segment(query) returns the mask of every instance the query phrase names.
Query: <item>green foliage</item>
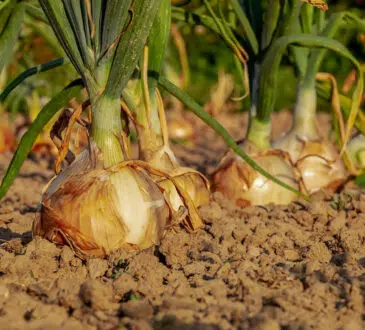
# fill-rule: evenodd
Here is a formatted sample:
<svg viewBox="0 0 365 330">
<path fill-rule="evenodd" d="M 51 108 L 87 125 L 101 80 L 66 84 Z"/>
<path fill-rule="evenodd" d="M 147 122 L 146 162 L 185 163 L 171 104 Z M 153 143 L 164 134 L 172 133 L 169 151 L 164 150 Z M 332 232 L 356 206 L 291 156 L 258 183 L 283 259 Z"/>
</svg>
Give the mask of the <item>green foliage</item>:
<svg viewBox="0 0 365 330">
<path fill-rule="evenodd" d="M 8 0 L 0 2 L 0 47 L 1 51 L 0 56 L 0 73 L 5 65 L 7 65 L 12 55 L 12 51 L 17 41 L 21 28 L 24 17 L 25 11 L 25 7 L 23 3 L 16 0 Z"/>
<path fill-rule="evenodd" d="M 365 186 L 365 174 L 362 174 L 358 176 L 355 180 L 355 182 L 359 187 L 364 188 Z"/>
</svg>

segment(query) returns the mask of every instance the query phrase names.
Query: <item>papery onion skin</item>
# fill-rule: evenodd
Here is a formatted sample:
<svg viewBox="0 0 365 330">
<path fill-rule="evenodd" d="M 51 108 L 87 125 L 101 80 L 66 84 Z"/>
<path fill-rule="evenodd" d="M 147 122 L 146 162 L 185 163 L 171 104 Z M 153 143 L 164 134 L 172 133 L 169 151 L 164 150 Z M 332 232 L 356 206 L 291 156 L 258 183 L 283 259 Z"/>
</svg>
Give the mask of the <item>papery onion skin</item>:
<svg viewBox="0 0 365 330">
<path fill-rule="evenodd" d="M 62 183 L 58 182 L 56 190 L 51 194 L 44 193 L 46 197 L 43 201 L 39 219 L 34 224 L 33 233 L 44 237 L 57 244 L 70 244 L 76 253 L 83 257 L 95 256 L 99 257 L 104 256 L 116 249 L 123 247 L 130 247 L 143 249 L 158 244 L 170 220 L 170 210 L 163 194 L 158 186 L 146 173 L 128 167 L 124 167 L 116 172 L 108 170 L 92 170 L 88 172 L 80 172 L 75 175 L 67 176 Z M 49 189 L 53 186 L 51 182 Z"/>
<path fill-rule="evenodd" d="M 210 186 L 208 180 L 200 173 L 192 170 L 188 168 L 182 168 L 180 167 L 170 173 L 170 176 L 173 177 L 176 182 L 189 196 L 192 200 L 195 206 L 198 207 L 205 204 L 208 204 L 210 199 Z M 183 202 L 177 191 L 175 185 L 171 181 L 166 179 L 159 182 L 159 185 L 165 190 L 166 194 L 166 198 L 168 198 L 171 206 L 176 213 L 183 204 Z"/>
<path fill-rule="evenodd" d="M 230 151 L 223 160 L 220 167 L 213 173 L 213 190 L 221 193 L 227 198 L 234 201 L 238 206 L 263 205 L 271 203 L 280 204 L 287 204 L 293 201 L 297 198 L 296 194 L 280 186 L 263 176 L 253 169 L 245 162 L 236 156 Z M 254 161 L 268 172 L 277 177 L 282 181 L 297 189 L 298 187 L 297 181 L 293 171 L 290 165 L 285 159 L 278 155 L 272 154 L 261 154 L 251 155 Z"/>
<path fill-rule="evenodd" d="M 140 154 L 142 159 L 155 168 L 165 172 L 179 184 L 188 194 L 196 207 L 209 203 L 210 189 L 209 181 L 200 173 L 189 168 L 181 167 L 180 166 L 170 146 L 168 143 L 158 147 L 153 145 L 154 137 L 150 132 L 150 139 L 143 138 L 146 141 L 153 141 L 149 144 L 145 144 L 143 148 L 140 148 Z M 173 184 L 170 180 L 166 179 L 159 181 L 159 185 L 166 190 L 165 196 L 168 198 L 176 213 L 183 203 Z"/>
</svg>

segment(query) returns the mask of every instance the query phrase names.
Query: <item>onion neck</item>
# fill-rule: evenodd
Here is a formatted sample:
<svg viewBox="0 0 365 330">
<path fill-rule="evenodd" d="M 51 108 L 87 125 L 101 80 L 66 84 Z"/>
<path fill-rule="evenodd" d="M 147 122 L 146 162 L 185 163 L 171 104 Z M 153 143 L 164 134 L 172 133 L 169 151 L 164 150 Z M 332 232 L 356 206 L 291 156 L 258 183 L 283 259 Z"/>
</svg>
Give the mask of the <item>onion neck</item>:
<svg viewBox="0 0 365 330">
<path fill-rule="evenodd" d="M 102 95 L 91 98 L 92 122 L 92 127 L 91 131 L 93 139 L 102 153 L 104 165 L 105 168 L 112 166 L 124 160 L 122 148 L 120 141 L 122 130 L 122 125 L 120 105 L 120 99 L 110 97 L 107 95 Z"/>
<path fill-rule="evenodd" d="M 256 62 L 253 67 L 253 78 L 251 86 L 251 106 L 249 110 L 249 124 L 248 131 L 246 136 L 246 140 L 251 143 L 260 150 L 266 150 L 270 148 L 271 122 L 271 117 L 269 112 L 264 113 L 257 108 L 258 102 L 260 95 L 259 80 L 261 69 L 261 64 Z"/>
<path fill-rule="evenodd" d="M 304 136 L 311 139 L 316 139 L 318 135 L 316 127 L 316 116 L 317 98 L 316 94 L 315 83 L 311 84 L 300 84 L 298 88 L 296 102 L 294 110 L 294 121 L 292 131 L 295 131 L 296 134 L 300 136 Z"/>
<path fill-rule="evenodd" d="M 257 117 L 251 116 L 248 131 L 247 137 L 246 139 L 250 142 L 254 144 L 259 150 L 266 150 L 270 148 L 270 140 L 271 126 L 271 122 L 269 121 L 263 122 L 265 121 L 260 121 Z"/>
<path fill-rule="evenodd" d="M 150 99 L 151 113 L 150 111 L 151 118 L 148 119 L 146 115 L 146 109 L 144 103 L 140 102 L 139 110 L 137 112 L 137 121 L 138 125 L 137 129 L 139 137 L 139 147 L 141 152 L 150 149 L 151 153 L 159 149 L 163 146 L 163 137 L 161 129 L 160 121 L 158 113 L 157 102 L 155 94 L 150 93 Z"/>
</svg>

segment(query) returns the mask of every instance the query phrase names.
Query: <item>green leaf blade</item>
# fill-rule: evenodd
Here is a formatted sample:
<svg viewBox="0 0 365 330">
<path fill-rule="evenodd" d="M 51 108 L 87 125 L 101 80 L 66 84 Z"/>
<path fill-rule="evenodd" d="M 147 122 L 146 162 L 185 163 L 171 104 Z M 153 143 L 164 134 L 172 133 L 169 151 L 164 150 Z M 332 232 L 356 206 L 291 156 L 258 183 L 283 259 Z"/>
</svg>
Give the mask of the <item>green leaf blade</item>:
<svg viewBox="0 0 365 330">
<path fill-rule="evenodd" d="M 142 1 L 134 1 L 132 11 L 133 9 L 133 15 L 132 20 L 128 28 L 124 33 L 118 44 L 113 60 L 112 66 L 110 70 L 110 74 L 104 91 L 112 97 L 120 97 L 121 93 L 131 76 L 141 55 L 144 46 L 146 42 L 155 17 L 161 3 L 161 0 L 144 0 Z"/>
<path fill-rule="evenodd" d="M 359 187 L 364 188 L 365 188 L 365 173 L 363 174 L 362 174 L 356 177 L 355 182 Z"/>
<path fill-rule="evenodd" d="M 25 9 L 24 5 L 20 4 L 15 7 L 15 9 L 11 14 L 6 25 L 3 30 L 3 33 L 0 34 L 0 51 L 1 49 L 0 58 L 0 72 L 4 66 L 8 64 L 13 54 L 13 49 L 18 39 L 19 34 L 21 29 L 25 13 Z"/>
<path fill-rule="evenodd" d="M 5 101 L 5 100 L 11 92 L 13 90 L 20 84 L 29 77 L 41 72 L 45 72 L 52 69 L 64 64 L 68 63 L 67 62 L 64 58 L 60 58 L 55 60 L 41 64 L 37 66 L 30 68 L 20 74 L 9 83 L 6 87 L 0 94 L 0 103 Z"/>
</svg>

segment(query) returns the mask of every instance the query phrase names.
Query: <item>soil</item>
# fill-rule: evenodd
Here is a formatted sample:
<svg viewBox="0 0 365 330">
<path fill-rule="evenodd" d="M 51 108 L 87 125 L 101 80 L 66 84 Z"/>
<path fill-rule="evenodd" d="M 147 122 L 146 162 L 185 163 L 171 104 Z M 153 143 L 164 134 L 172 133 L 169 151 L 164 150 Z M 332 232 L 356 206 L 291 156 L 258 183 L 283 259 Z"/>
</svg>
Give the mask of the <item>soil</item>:
<svg viewBox="0 0 365 330">
<path fill-rule="evenodd" d="M 32 155 L 24 164 L 21 174 L 0 205 L 0 329 L 235 329 L 289 330 L 322 329 L 356 330 L 365 328 L 365 191 L 349 187 L 340 194 L 331 196 L 322 192 L 313 197 L 311 202 L 295 202 L 289 205 L 239 208 L 218 194 L 212 194 L 211 203 L 200 208 L 205 227 L 192 235 L 180 228 L 170 229 L 160 246 L 143 251 L 117 251 L 104 260 L 94 259 L 83 261 L 73 255 L 68 246 L 59 247 L 41 238 L 32 239 L 31 226 L 37 212 L 42 188 L 53 174 L 49 160 Z M 210 130 L 198 123 L 193 123 L 201 133 L 193 145 L 174 145 L 176 153 L 184 164 L 194 167 L 209 175 L 225 151 L 224 143 Z M 244 137 L 245 115 L 221 115 L 219 119 L 237 139 Z M 278 135 L 291 121 L 287 113 L 277 115 L 274 135 Z M 10 160 L 10 154 L 2 154 L 0 158 L 1 176 Z"/>
</svg>

